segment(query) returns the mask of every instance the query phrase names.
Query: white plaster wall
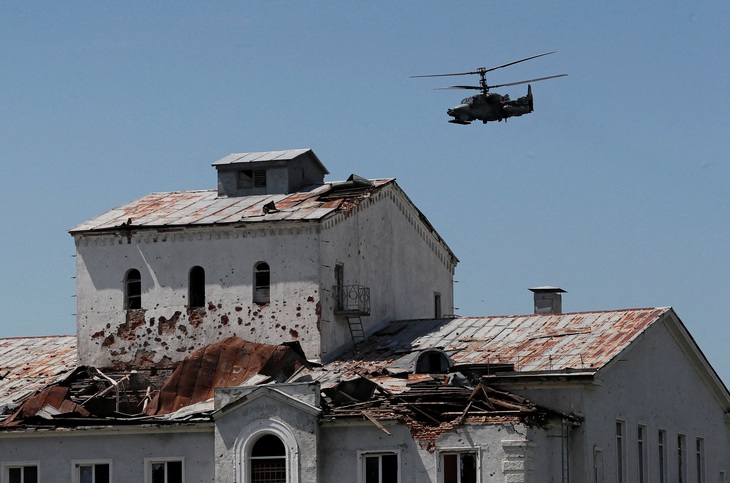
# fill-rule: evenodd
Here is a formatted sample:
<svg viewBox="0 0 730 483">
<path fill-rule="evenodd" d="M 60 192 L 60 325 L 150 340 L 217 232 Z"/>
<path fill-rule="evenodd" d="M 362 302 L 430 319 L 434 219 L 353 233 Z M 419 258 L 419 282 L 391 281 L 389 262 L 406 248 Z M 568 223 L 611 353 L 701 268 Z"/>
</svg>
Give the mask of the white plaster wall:
<svg viewBox="0 0 730 483">
<path fill-rule="evenodd" d="M 258 421 L 272 420 L 286 427 L 295 439 L 297 454 L 299 481 L 306 482 L 329 481 L 318 479 L 318 472 L 319 461 L 317 455 L 319 432 L 318 420 L 315 415 L 309 414 L 282 402 L 265 397 L 261 397 L 226 414 L 216 420 L 215 441 L 216 468 L 215 473 L 217 482 L 235 483 L 237 461 L 245 455 L 237 455 L 237 444 L 243 436 L 242 432 L 250 425 Z"/>
<path fill-rule="evenodd" d="M 24 461 L 40 461 L 40 481 L 48 483 L 70 483 L 72 479 L 72 460 L 111 460 L 113 483 L 144 482 L 144 458 L 184 457 L 185 480 L 191 482 L 214 482 L 213 428 L 209 426 L 203 430 L 165 430 L 148 428 L 143 432 L 135 432 L 128 430 L 109 431 L 89 429 L 68 431 L 61 434 L 24 432 L 21 436 L 0 432 L 0 464 Z"/>
<path fill-rule="evenodd" d="M 453 276 L 455 265 L 446 248 L 419 218 L 418 213 L 399 189 L 393 186 L 386 186 L 371 198 L 360 203 L 357 209 L 348 214 L 339 214 L 323 223 L 321 242 L 321 278 L 323 282 L 322 321 L 323 355 L 351 342 L 346 318 L 333 316 L 334 300 L 330 289 L 335 285 L 334 270 L 337 263 L 344 264 L 345 284 L 363 285 L 370 288 L 371 314 L 361 320 L 367 333 L 388 320 L 434 318 L 434 292 L 441 293 L 442 314 L 453 314 Z"/>
<path fill-rule="evenodd" d="M 388 423 L 384 424 L 390 436 L 369 422 L 336 422 L 324 423 L 320 430 L 320 481 L 336 481 L 359 482 L 362 475 L 357 474 L 358 467 L 358 455 L 363 452 L 395 452 L 400 455 L 401 483 L 441 482 L 440 459 L 441 451 L 478 450 L 481 481 L 519 483 L 542 483 L 552 481 L 546 472 L 534 469 L 537 454 L 545 450 L 545 444 L 557 444 L 540 430 L 531 431 L 520 423 L 501 423 L 478 425 L 465 425 L 443 434 L 436 439 L 430 448 L 427 441 L 415 442 L 406 425 Z M 536 443 L 530 440 L 530 436 L 541 439 Z"/>
<path fill-rule="evenodd" d="M 112 235 L 77 237 L 77 328 L 79 339 L 78 351 L 80 363 L 104 367 L 115 364 L 133 363 L 137 366 L 164 361 L 178 361 L 195 349 L 233 335 L 252 341 L 274 344 L 298 339 L 309 357 L 318 358 L 320 342 L 317 327 L 319 315 L 319 246 L 316 226 L 294 227 L 277 224 L 275 228 L 209 229 L 162 233 L 147 230 L 130 238 Z M 145 313 L 137 313 L 137 322 L 128 323 L 123 305 L 123 285 L 125 273 L 132 267 L 140 271 L 142 280 L 142 306 Z M 191 312 L 187 310 L 189 270 L 196 265 L 205 268 L 206 290 L 206 308 Z M 266 305 L 253 304 L 254 265 L 260 261 L 268 262 L 271 272 L 271 302 Z"/>
<path fill-rule="evenodd" d="M 616 481 L 616 420 L 625 420 L 628 462 L 627 475 L 629 481 L 638 481 L 638 424 L 647 425 L 648 441 L 649 482 L 658 482 L 658 429 L 667 430 L 668 481 L 677 481 L 677 434 L 682 433 L 686 435 L 688 455 L 687 460 L 689 481 L 696 481 L 696 460 L 695 445 L 697 436 L 705 439 L 705 451 L 706 477 L 708 482 L 717 481 L 721 470 L 730 474 L 730 426 L 727 422 L 723 409 L 702 380 L 697 368 L 692 365 L 663 321 L 659 321 L 646 331 L 636 343 L 611 367 L 599 376 L 598 385 L 557 389 L 553 387 L 523 389 L 511 388 L 535 402 L 563 411 L 582 413 L 585 419 L 581 427 L 571 431 L 572 474 L 580 481 L 592 481 L 593 456 L 594 446 L 603 450 L 604 481 Z"/>
</svg>

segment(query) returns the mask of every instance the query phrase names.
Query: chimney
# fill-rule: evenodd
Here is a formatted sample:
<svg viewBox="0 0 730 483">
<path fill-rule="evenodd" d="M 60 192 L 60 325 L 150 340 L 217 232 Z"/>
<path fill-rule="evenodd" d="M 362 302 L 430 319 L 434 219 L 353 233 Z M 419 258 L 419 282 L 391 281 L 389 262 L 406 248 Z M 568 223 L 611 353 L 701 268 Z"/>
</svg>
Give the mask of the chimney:
<svg viewBox="0 0 730 483">
<path fill-rule="evenodd" d="M 566 293 L 566 291 L 558 287 L 546 286 L 536 287 L 530 288 L 528 289 L 534 293 L 534 314 L 557 314 L 562 313 L 562 293 Z"/>
</svg>

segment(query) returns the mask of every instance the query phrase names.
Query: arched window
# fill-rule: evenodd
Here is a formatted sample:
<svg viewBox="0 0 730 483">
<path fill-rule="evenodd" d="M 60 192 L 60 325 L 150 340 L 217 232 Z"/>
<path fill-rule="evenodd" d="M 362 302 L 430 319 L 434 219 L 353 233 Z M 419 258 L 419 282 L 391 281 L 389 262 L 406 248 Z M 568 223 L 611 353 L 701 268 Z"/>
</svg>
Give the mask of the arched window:
<svg viewBox="0 0 730 483">
<path fill-rule="evenodd" d="M 265 304 L 270 302 L 270 270 L 269 265 L 265 262 L 258 262 L 254 268 L 254 286 L 253 301 L 258 304 Z"/>
<path fill-rule="evenodd" d="M 436 350 L 429 350 L 422 353 L 418 358 L 415 372 L 421 374 L 439 374 L 448 373 L 450 365 L 449 359 L 443 352 Z"/>
<path fill-rule="evenodd" d="M 250 481 L 253 483 L 286 483 L 287 479 L 286 462 L 286 451 L 283 441 L 273 434 L 264 434 L 253 445 L 249 459 L 250 463 Z"/>
<path fill-rule="evenodd" d="M 130 269 L 126 273 L 124 281 L 124 307 L 126 310 L 133 309 L 141 309 L 141 276 L 139 271 L 135 269 Z"/>
<path fill-rule="evenodd" d="M 205 272 L 203 268 L 199 266 L 194 266 L 189 273 L 189 288 L 188 299 L 190 308 L 197 308 L 205 306 Z"/>
</svg>

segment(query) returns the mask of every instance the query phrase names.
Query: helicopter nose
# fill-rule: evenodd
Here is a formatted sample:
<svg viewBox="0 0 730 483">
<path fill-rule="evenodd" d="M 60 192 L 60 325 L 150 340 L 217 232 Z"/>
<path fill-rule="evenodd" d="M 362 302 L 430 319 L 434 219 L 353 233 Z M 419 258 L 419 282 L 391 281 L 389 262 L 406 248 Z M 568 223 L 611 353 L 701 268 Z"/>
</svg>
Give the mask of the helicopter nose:
<svg viewBox="0 0 730 483">
<path fill-rule="evenodd" d="M 466 105 L 462 104 L 459 105 L 449 109 L 447 109 L 447 114 L 451 116 L 458 117 L 465 109 L 463 108 L 467 107 Z"/>
</svg>

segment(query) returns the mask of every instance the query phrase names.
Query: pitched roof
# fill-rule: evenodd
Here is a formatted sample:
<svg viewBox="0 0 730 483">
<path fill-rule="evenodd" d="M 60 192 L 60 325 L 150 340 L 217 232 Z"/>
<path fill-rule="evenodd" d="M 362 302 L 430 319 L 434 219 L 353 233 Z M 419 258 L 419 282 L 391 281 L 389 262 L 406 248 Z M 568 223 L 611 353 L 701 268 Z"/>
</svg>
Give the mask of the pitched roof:
<svg viewBox="0 0 730 483">
<path fill-rule="evenodd" d="M 76 336 L 47 336 L 43 337 L 29 337 L 0 339 L 0 419 L 7 415 L 8 410 L 14 408 L 25 399 L 50 384 L 57 382 L 74 369 L 77 363 L 76 346 Z"/>
<path fill-rule="evenodd" d="M 119 229 L 124 228 L 167 227 L 197 225 L 201 226 L 221 224 L 269 222 L 287 220 L 319 220 L 334 212 L 347 210 L 360 201 L 367 198 L 385 185 L 394 183 L 394 179 L 374 179 L 371 185 L 359 187 L 355 190 L 339 190 L 339 186 L 348 187 L 349 182 L 326 183 L 322 185 L 314 185 L 296 193 L 255 195 L 235 197 L 219 197 L 216 190 L 185 191 L 154 193 L 111 210 L 93 218 L 71 229 L 70 233 Z M 273 202 L 276 210 L 264 210 L 264 206 Z"/>
<path fill-rule="evenodd" d="M 436 349 L 444 352 L 455 366 L 508 367 L 518 373 L 551 372 L 567 372 L 591 374 L 605 366 L 643 332 L 672 308 L 665 307 L 577 313 L 474 317 L 461 317 L 448 319 L 410 320 L 393 322 L 341 357 L 325 366 L 328 371 L 338 374 L 338 379 L 347 374 L 378 373 L 395 373 L 412 371 L 418 357 L 423 351 Z"/>
</svg>

